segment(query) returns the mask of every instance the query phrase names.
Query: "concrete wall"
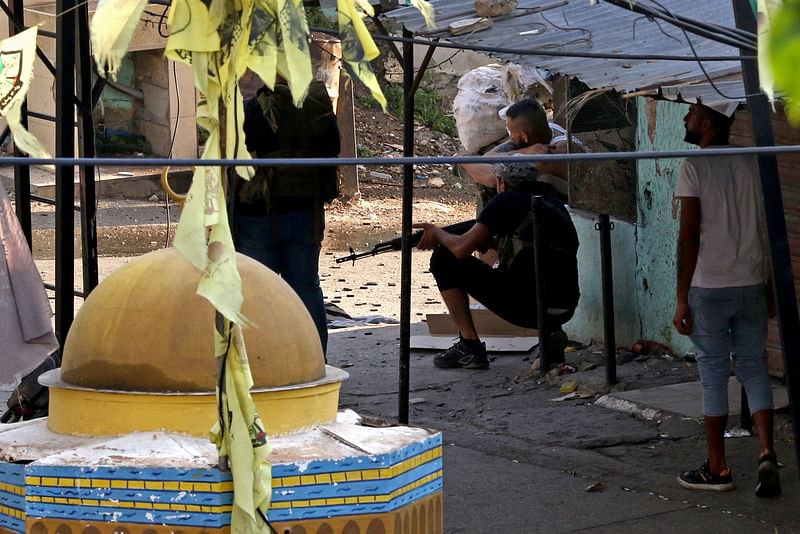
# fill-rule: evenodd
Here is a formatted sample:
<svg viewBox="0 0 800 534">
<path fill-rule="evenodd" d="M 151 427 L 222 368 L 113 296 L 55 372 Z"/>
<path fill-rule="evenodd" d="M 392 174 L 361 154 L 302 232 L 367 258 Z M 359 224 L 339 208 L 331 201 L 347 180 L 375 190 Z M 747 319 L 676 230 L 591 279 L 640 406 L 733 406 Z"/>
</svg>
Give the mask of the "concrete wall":
<svg viewBox="0 0 800 534">
<path fill-rule="evenodd" d="M 574 317 L 564 328 L 570 338 L 586 343 L 604 341 L 604 333 L 599 233 L 595 228 L 597 217 L 591 214 L 572 210 L 572 216 L 578 235 L 580 244 L 578 257 L 581 298 Z M 637 307 L 638 302 L 633 287 L 636 263 L 635 250 L 636 228 L 632 224 L 613 219 L 614 229 L 611 233 L 616 339 L 616 346 L 629 346 L 640 337 L 640 325 Z"/>
<path fill-rule="evenodd" d="M 636 242 L 637 263 L 634 286 L 642 329 L 642 337 L 666 343 L 679 354 L 692 349 L 688 338 L 677 333 L 671 323 L 675 305 L 676 244 L 678 224 L 673 215 L 672 201 L 680 160 L 674 159 L 640 160 L 638 164 L 638 189 L 637 193 L 638 223 Z M 689 107 L 685 105 L 639 98 L 638 106 L 637 151 L 689 148 L 683 141 L 684 134 L 683 117 Z"/>
</svg>

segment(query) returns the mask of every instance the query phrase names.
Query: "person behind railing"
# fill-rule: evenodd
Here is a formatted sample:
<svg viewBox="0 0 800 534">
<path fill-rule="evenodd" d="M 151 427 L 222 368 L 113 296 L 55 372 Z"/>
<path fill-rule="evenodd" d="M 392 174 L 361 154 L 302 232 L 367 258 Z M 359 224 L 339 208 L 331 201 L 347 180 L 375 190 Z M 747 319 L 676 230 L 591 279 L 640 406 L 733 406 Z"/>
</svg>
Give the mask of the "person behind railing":
<svg viewBox="0 0 800 534">
<path fill-rule="evenodd" d="M 325 223 L 324 204 L 338 195 L 339 185 L 336 166 L 309 167 L 283 166 L 279 167 L 259 167 L 254 178 L 248 181 L 239 180 L 235 191 L 234 208 L 235 217 L 234 234 L 236 249 L 262 263 L 280 275 L 295 291 L 306 306 L 318 330 L 323 352 L 327 349 L 327 329 L 326 314 L 319 279 L 319 259 Z M 264 85 L 245 105 L 244 130 L 247 149 L 258 158 L 315 157 L 334 157 L 340 153 L 340 136 L 331 101 L 323 82 L 315 81 L 310 84 L 308 95 L 300 108 L 295 107 L 288 86 L 280 79 L 272 91 Z"/>
<path fill-rule="evenodd" d="M 545 250 L 545 273 L 548 289 L 545 299 L 547 311 L 546 322 L 551 332 L 549 361 L 553 363 L 563 362 L 567 338 L 560 326 L 572 317 L 579 300 L 577 259 L 578 237 L 570 216 L 551 185 L 537 181 L 538 171 L 532 163 L 512 163 L 494 165 L 492 172 L 496 176 L 499 194 L 490 201 L 479 215 L 476 224 L 463 235 L 451 234 L 432 224 L 420 223 L 413 226 L 425 230 L 417 248 L 432 251 L 430 267 L 447 308 L 459 331 L 459 340 L 450 349 L 434 357 L 434 365 L 441 368 L 487 369 L 489 365 L 485 346 L 476 330 L 469 307 L 469 295 L 505 320 L 522 327 L 537 328 L 539 324 L 534 276 L 533 229 L 532 203 L 535 195 L 542 195 L 540 219 Z M 499 262 L 496 269 L 473 256 L 472 252 L 488 246 L 498 248 Z"/>
</svg>

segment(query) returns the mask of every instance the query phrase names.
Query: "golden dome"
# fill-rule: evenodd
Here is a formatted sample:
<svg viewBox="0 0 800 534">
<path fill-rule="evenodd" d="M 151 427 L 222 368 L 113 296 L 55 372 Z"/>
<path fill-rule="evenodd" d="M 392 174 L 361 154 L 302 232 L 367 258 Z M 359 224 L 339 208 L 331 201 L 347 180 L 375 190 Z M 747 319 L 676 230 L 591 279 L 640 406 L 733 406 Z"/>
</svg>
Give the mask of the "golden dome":
<svg viewBox="0 0 800 534">
<path fill-rule="evenodd" d="M 105 279 L 88 297 L 74 320 L 65 344 L 60 378 L 64 383 L 82 387 L 109 390 L 149 392 L 209 392 L 215 389 L 217 370 L 213 338 L 214 308 L 195 292 L 201 274 L 174 248 L 149 253 L 134 260 Z M 244 293 L 243 314 L 252 324 L 243 331 L 255 388 L 285 386 L 312 382 L 324 378 L 326 373 L 320 341 L 312 319 L 302 302 L 286 282 L 263 265 L 241 254 L 236 255 Z"/>
</svg>

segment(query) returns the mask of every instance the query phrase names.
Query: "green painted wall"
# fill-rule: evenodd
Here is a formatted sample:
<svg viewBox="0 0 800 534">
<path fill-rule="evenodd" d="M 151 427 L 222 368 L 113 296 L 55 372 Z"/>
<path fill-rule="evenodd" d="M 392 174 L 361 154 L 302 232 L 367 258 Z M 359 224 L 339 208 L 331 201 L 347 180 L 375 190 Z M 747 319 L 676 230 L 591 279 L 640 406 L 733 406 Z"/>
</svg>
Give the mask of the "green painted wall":
<svg viewBox="0 0 800 534">
<path fill-rule="evenodd" d="M 674 159 L 655 160 L 640 160 L 637 165 L 638 179 L 637 203 L 638 217 L 635 248 L 637 260 L 634 289 L 641 325 L 642 337 L 665 343 L 673 348 L 679 354 L 692 349 L 688 338 L 677 333 L 671 323 L 675 300 L 675 248 L 677 236 L 677 221 L 673 216 L 672 201 L 680 160 Z M 689 108 L 685 105 L 638 98 L 637 151 L 663 150 L 690 148 L 684 141 L 683 117 Z"/>
<path fill-rule="evenodd" d="M 578 254 L 579 280 L 581 295 L 579 305 L 573 318 L 565 327 L 569 337 L 588 344 L 593 341 L 601 343 L 604 338 L 599 233 L 595 228 L 597 217 L 590 214 L 573 210 L 572 217 L 578 234 L 580 245 Z M 633 288 L 636 264 L 635 227 L 628 223 L 614 220 L 614 229 L 611 233 L 616 339 L 616 346 L 629 346 L 640 337 L 640 327 L 637 308 L 637 300 Z"/>
<path fill-rule="evenodd" d="M 691 340 L 678 334 L 672 325 L 674 306 L 677 221 L 673 217 L 672 201 L 680 160 L 674 159 L 640 160 L 637 165 L 637 224 L 616 221 L 612 237 L 612 248 L 614 277 L 616 340 L 618 346 L 629 346 L 639 338 L 654 340 L 669 345 L 679 354 L 692 350 Z M 580 239 L 579 268 L 581 300 L 574 319 L 564 326 L 570 337 L 586 343 L 603 340 L 602 290 L 598 233 L 594 227 L 597 217 L 573 210 L 573 219 Z M 683 118 L 689 107 L 685 105 L 638 98 L 637 151 L 663 150 L 692 148 L 684 142 Z"/>
</svg>

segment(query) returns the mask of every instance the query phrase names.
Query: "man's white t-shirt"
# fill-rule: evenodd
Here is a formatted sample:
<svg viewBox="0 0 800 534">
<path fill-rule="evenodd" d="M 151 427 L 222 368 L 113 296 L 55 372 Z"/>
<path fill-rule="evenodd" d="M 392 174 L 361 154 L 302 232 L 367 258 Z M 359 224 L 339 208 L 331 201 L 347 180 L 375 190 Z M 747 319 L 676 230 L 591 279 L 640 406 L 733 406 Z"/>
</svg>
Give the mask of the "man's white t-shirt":
<svg viewBox="0 0 800 534">
<path fill-rule="evenodd" d="M 699 197 L 701 209 L 700 242 L 697 263 L 691 283 L 692 287 L 710 288 L 750 286 L 766 282 L 766 257 L 767 245 L 762 196 L 757 164 L 755 156 L 733 155 L 721 157 L 698 157 L 685 159 L 681 164 L 675 197 Z"/>
</svg>

